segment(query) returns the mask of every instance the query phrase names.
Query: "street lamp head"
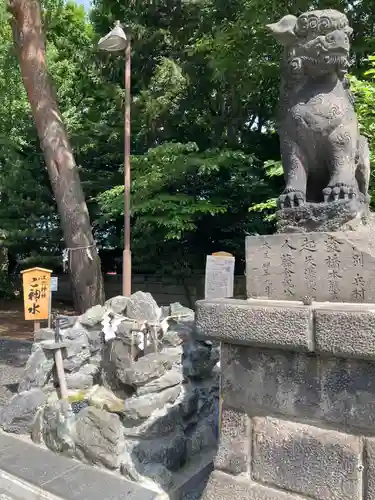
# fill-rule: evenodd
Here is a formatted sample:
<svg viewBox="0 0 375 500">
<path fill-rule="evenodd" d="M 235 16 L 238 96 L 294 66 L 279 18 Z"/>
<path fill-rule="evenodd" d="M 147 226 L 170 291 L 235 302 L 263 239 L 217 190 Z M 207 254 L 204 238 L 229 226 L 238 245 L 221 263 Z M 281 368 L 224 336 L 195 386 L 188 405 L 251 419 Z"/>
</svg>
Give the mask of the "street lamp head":
<svg viewBox="0 0 375 500">
<path fill-rule="evenodd" d="M 124 51 L 128 43 L 127 37 L 119 21 L 116 21 L 114 28 L 106 35 L 99 40 L 98 45 L 98 49 L 110 52 Z"/>
</svg>

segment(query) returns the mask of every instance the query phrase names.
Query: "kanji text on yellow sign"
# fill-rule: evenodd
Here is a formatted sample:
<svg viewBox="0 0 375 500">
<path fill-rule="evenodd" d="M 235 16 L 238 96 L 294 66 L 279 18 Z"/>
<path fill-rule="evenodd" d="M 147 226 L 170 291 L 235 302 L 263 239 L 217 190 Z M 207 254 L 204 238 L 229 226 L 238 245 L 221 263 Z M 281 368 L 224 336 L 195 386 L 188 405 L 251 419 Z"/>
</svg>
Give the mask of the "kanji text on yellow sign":
<svg viewBox="0 0 375 500">
<path fill-rule="evenodd" d="M 24 304 L 24 310 L 25 320 L 32 320 L 36 321 L 48 319 L 50 294 L 50 279 L 52 271 L 42 268 L 36 267 L 22 271 Z"/>
</svg>

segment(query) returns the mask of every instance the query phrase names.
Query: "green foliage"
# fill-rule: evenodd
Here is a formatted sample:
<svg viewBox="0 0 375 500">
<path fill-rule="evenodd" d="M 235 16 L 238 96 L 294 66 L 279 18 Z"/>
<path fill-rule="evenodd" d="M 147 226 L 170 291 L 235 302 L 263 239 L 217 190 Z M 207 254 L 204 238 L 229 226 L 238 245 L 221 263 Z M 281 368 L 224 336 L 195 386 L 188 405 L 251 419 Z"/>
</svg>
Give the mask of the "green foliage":
<svg viewBox="0 0 375 500">
<path fill-rule="evenodd" d="M 6 246 L 4 245 L 5 235 L 3 232 L 0 232 L 0 298 L 12 298 L 14 293 L 13 286 L 12 282 L 8 278 L 8 274 L 7 276 L 9 262 L 8 259 L 8 254 Z"/>
<path fill-rule="evenodd" d="M 32 125 L 32 119 L 25 91 L 21 79 L 17 61 L 14 55 L 11 31 L 9 24 L 4 21 L 0 26 L 0 64 L 3 69 L 0 75 L 0 93 L 1 97 L 0 116 L 0 226 L 7 236 L 3 243 L 7 246 L 15 248 L 15 252 L 28 252 L 32 240 L 43 235 L 37 230 L 41 219 L 45 214 L 43 200 L 46 189 L 46 180 L 40 174 L 39 154 L 35 154 L 36 140 Z"/>
<path fill-rule="evenodd" d="M 370 69 L 364 72 L 364 78 L 360 80 L 353 76 L 351 79 L 351 87 L 356 99 L 356 109 L 359 120 L 361 133 L 367 137 L 371 153 L 371 158 L 373 165 L 375 162 L 375 56 L 370 56 L 368 59 Z"/>
<path fill-rule="evenodd" d="M 268 199 L 267 200 L 253 205 L 249 207 L 249 212 L 259 212 L 263 214 L 264 220 L 270 222 L 275 220 L 275 213 L 277 206 L 277 197 L 273 197 Z M 279 177 L 283 176 L 283 169 L 282 165 L 281 160 L 269 160 L 264 163 L 265 177 L 268 178 Z"/>
<path fill-rule="evenodd" d="M 207 152 L 200 156 L 196 144 L 170 144 L 166 143 L 151 150 L 146 154 L 134 157 L 132 163 L 135 178 L 132 186 L 133 192 L 133 215 L 140 231 L 145 230 L 149 227 L 153 226 L 162 231 L 164 240 L 179 239 L 185 231 L 196 231 L 195 219 L 205 215 L 215 216 L 226 211 L 221 200 L 206 199 L 197 192 L 201 187 L 202 181 L 221 168 L 226 151 L 221 152 L 219 159 L 216 153 Z M 102 209 L 112 217 L 122 213 L 123 203 L 123 187 L 119 186 L 100 194 L 99 199 L 102 203 Z"/>
<path fill-rule="evenodd" d="M 132 164 L 134 179 L 132 186 L 132 222 L 135 265 L 150 267 L 151 255 L 158 256 L 159 263 L 170 268 L 170 251 L 176 252 L 177 247 L 184 245 L 185 261 L 187 253 L 191 262 L 200 267 L 204 264 L 204 256 L 220 247 L 239 252 L 236 230 L 243 234 L 250 232 L 264 232 L 266 228 L 257 214 L 251 216 L 247 215 L 247 208 L 252 201 L 260 201 L 271 192 L 271 188 L 263 179 L 263 170 L 259 161 L 240 150 L 235 151 L 226 149 L 200 151 L 196 143 L 164 143 L 163 145 L 150 149 L 146 154 L 132 157 Z M 107 220 L 119 218 L 123 213 L 123 186 L 118 186 L 99 195 L 99 202 Z"/>
<path fill-rule="evenodd" d="M 95 0 L 89 19 L 82 7 L 71 1 L 42 0 L 49 70 L 55 84 L 57 97 L 74 150 L 99 245 L 104 249 L 115 249 L 121 255 L 123 220 L 123 168 L 124 54 L 100 53 L 96 47 L 98 39 L 109 31 L 117 19 L 127 24 L 132 41 L 132 248 L 134 270 L 184 274 L 204 266 L 205 254 L 220 250 L 233 252 L 242 267 L 245 234 L 273 232 L 276 199 L 283 185 L 278 139 L 274 130 L 278 96 L 280 47 L 265 30 L 265 23 L 277 20 L 286 13 L 298 14 L 310 8 L 337 8 L 347 13 L 354 28 L 352 81 L 362 132 L 368 137 L 373 160 L 375 156 L 374 100 L 375 11 L 370 0 L 355 2 L 348 0 L 225 0 L 134 2 L 119 2 L 115 0 Z M 47 267 L 54 266 L 61 253 L 59 220 L 15 55 L 5 8 L 0 9 L 0 118 L 0 227 L 6 234 L 6 244 L 12 257 L 24 265 L 44 262 Z"/>
<path fill-rule="evenodd" d="M 356 109 L 359 121 L 361 134 L 367 137 L 370 150 L 370 159 L 373 167 L 375 164 L 375 56 L 369 56 L 367 60 L 367 68 L 364 72 L 363 79 L 359 79 L 353 76 L 351 78 L 351 87 L 356 99 Z M 371 174 L 369 192 L 373 205 L 375 198 L 374 192 L 375 186 L 374 170 L 372 169 Z"/>
<path fill-rule="evenodd" d="M 3 70 L 0 76 L 0 94 L 2 98 L 0 106 L 0 226 L 7 234 L 6 243 L 11 253 L 21 260 L 30 255 L 43 254 L 48 257 L 59 251 L 61 236 L 56 208 L 35 129 L 29 104 L 20 74 L 9 23 L 4 21 L 0 26 L 0 64 Z M 47 38 L 47 53 L 49 68 L 57 89 L 57 97 L 62 109 L 65 122 L 68 130 L 74 137 L 74 133 L 85 126 L 84 89 L 90 74 L 90 65 L 83 62 L 92 60 L 92 28 L 87 22 L 83 8 L 69 2 L 47 0 L 43 3 Z"/>
</svg>

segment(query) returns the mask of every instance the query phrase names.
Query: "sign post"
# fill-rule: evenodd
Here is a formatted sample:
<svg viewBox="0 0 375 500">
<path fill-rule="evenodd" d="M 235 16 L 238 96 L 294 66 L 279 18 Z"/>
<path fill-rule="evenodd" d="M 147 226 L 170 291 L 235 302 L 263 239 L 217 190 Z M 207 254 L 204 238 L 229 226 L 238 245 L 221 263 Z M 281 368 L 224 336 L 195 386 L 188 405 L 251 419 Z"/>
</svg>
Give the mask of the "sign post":
<svg viewBox="0 0 375 500">
<path fill-rule="evenodd" d="M 50 282 L 51 270 L 35 267 L 21 272 L 23 281 L 24 313 L 25 320 L 32 320 L 34 323 L 34 332 L 40 329 L 40 320 L 48 320 L 49 314 Z"/>
<path fill-rule="evenodd" d="M 229 298 L 234 296 L 234 280 L 235 258 L 231 253 L 220 251 L 207 256 L 205 278 L 205 299 Z M 223 398 L 220 393 L 219 404 L 219 433 L 221 429 L 222 409 Z"/>
<path fill-rule="evenodd" d="M 225 252 L 217 252 L 207 256 L 205 278 L 205 299 L 229 298 L 233 297 L 234 291 L 234 276 L 235 258 L 232 254 Z"/>
</svg>

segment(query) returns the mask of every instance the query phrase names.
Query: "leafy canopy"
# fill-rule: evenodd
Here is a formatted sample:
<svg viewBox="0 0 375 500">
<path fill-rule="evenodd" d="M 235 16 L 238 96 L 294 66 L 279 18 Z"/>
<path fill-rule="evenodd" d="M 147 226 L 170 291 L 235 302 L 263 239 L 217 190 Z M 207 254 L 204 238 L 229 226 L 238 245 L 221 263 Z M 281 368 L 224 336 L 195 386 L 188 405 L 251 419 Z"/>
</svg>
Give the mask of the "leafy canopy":
<svg viewBox="0 0 375 500">
<path fill-rule="evenodd" d="M 374 97 L 375 11 L 370 0 L 280 0 L 224 0 L 136 2 L 119 2 L 115 0 L 95 0 L 90 15 L 72 1 L 42 0 L 49 70 L 55 85 L 58 100 L 74 150 L 105 270 L 110 270 L 121 256 L 123 223 L 124 55 L 103 53 L 97 50 L 97 40 L 109 31 L 116 19 L 125 23 L 132 42 L 132 248 L 134 271 L 187 273 L 203 267 L 206 254 L 219 250 L 231 251 L 236 255 L 240 273 L 243 266 L 245 234 L 273 232 L 275 201 L 283 186 L 278 139 L 274 130 L 279 88 L 280 48 L 266 32 L 265 23 L 277 20 L 287 12 L 297 14 L 310 8 L 337 8 L 346 12 L 354 29 L 352 80 L 362 132 L 368 137 L 373 161 L 375 156 Z M 46 259 L 61 263 L 61 234 L 55 205 L 14 51 L 8 16 L 3 2 L 0 7 L 0 131 L 0 227 L 6 236 L 3 243 L 9 250 L 10 263 Z"/>
</svg>

